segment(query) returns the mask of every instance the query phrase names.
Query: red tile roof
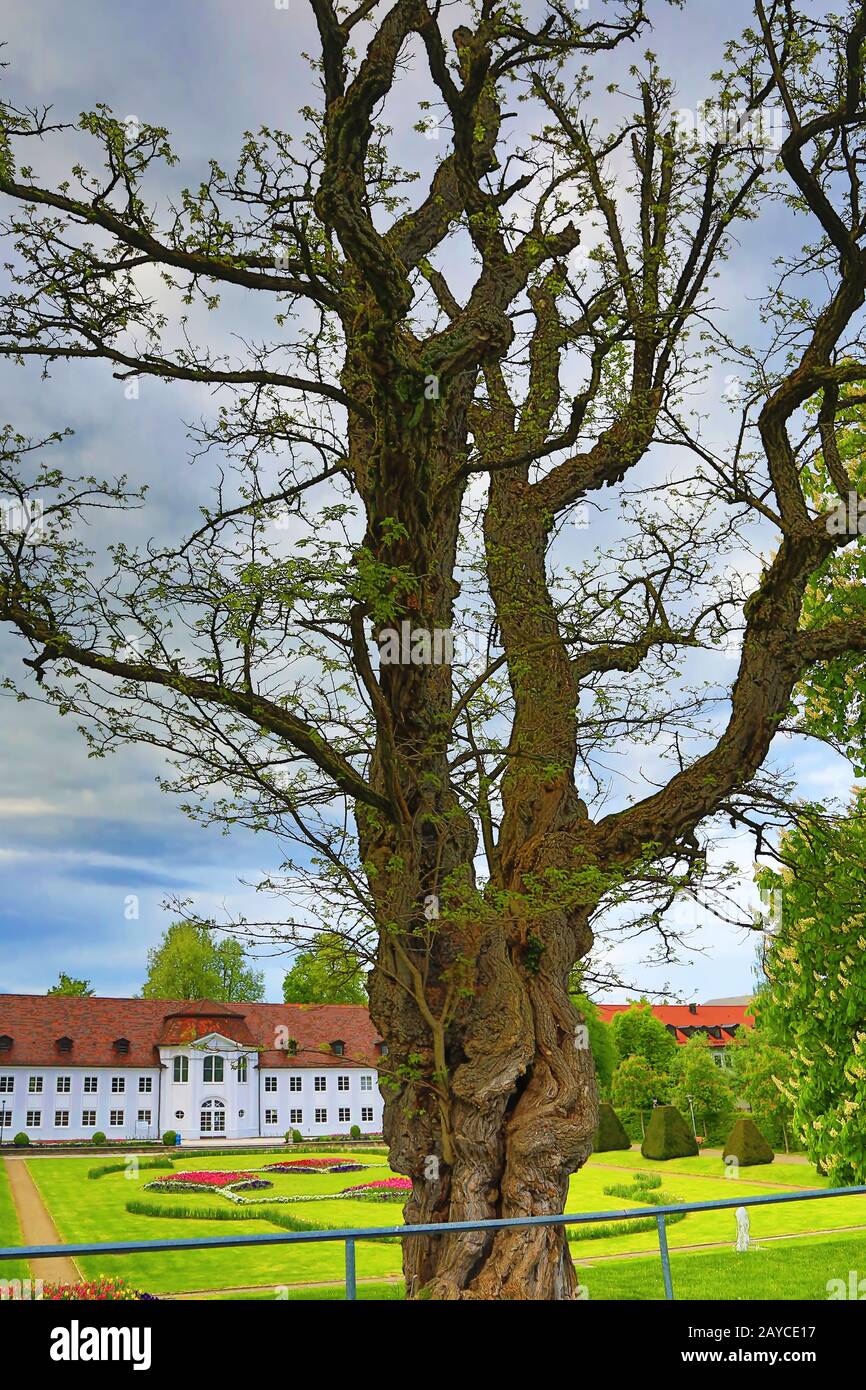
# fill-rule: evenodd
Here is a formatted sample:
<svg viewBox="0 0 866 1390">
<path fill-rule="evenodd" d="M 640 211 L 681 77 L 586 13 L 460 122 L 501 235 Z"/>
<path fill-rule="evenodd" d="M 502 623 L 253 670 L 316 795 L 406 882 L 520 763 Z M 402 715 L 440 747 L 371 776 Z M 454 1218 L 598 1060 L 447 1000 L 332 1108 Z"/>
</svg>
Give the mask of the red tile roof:
<svg viewBox="0 0 866 1390">
<path fill-rule="evenodd" d="M 720 1036 L 708 1035 L 709 1046 L 720 1047 L 729 1044 L 736 1028 L 743 1026 L 750 1028 L 754 1026 L 754 1019 L 745 1005 L 651 1005 L 652 1014 L 664 1024 L 671 1027 L 678 1043 L 686 1043 L 692 1034 L 684 1030 L 698 1028 L 702 1031 L 709 1028 L 720 1030 Z M 609 1023 L 615 1015 L 631 1008 L 637 1000 L 631 1003 L 615 1004 L 601 1004 L 597 1006 L 602 1020 Z"/>
<path fill-rule="evenodd" d="M 36 995 L 0 994 L 0 1034 L 13 1038 L 11 1049 L 0 1051 L 0 1065 L 41 1065 L 137 1067 L 159 1065 L 158 1044 L 174 1045 L 215 1032 L 261 1051 L 261 1064 L 270 1068 L 339 1067 L 376 1064 L 379 1037 L 365 1008 L 357 1005 L 225 1004 L 214 1001 L 179 1001 Z M 56 1041 L 65 1035 L 72 1039 L 72 1051 L 60 1052 Z M 121 1054 L 114 1046 L 115 1039 L 128 1039 L 129 1050 Z M 343 1041 L 345 1055 L 337 1056 L 330 1049 L 331 1042 Z M 289 1038 L 297 1043 L 296 1053 L 286 1049 Z"/>
</svg>

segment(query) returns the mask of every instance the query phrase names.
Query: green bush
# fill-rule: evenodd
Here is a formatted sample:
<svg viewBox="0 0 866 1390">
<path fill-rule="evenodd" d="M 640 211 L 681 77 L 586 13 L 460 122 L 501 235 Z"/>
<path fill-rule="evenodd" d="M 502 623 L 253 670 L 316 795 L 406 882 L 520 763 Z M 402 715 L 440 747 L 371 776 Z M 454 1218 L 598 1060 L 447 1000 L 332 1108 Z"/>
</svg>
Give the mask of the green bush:
<svg viewBox="0 0 866 1390">
<path fill-rule="evenodd" d="M 19 1132 L 14 1136 L 13 1143 L 15 1146 L 22 1147 L 29 1146 L 31 1141 L 28 1135 L 24 1132 Z"/>
<path fill-rule="evenodd" d="M 302 1142 L 303 1137 L 300 1131 L 296 1129 L 292 1130 L 293 1138 L 293 1142 L 296 1144 Z M 327 1152 L 324 1149 L 323 1152 Z"/>
<path fill-rule="evenodd" d="M 628 1150 L 631 1146 L 631 1141 L 613 1107 L 609 1104 L 604 1103 L 599 1106 L 598 1125 L 594 1136 L 593 1147 L 593 1152 L 603 1152 L 615 1150 Z"/>
<path fill-rule="evenodd" d="M 91 1138 L 91 1144 L 95 1146 L 100 1146 L 106 1144 L 106 1136 L 104 1132 L 96 1131 Z"/>
<path fill-rule="evenodd" d="M 177 1132 L 172 1130 L 167 1130 L 162 1136 L 162 1142 L 167 1147 L 176 1145 Z"/>
<path fill-rule="evenodd" d="M 128 1160 L 126 1161 L 111 1161 L 89 1169 L 87 1175 L 89 1179 L 96 1179 L 109 1174 L 128 1171 Z M 137 1169 L 164 1169 L 173 1170 L 173 1160 L 166 1157 L 137 1159 Z"/>
<path fill-rule="evenodd" d="M 736 1121 L 727 1138 L 724 1148 L 724 1158 L 735 1157 L 741 1167 L 772 1163 L 775 1156 L 773 1149 L 753 1120 L 747 1116 L 743 1116 Z"/>
<path fill-rule="evenodd" d="M 698 1146 L 686 1121 L 678 1109 L 672 1105 L 657 1106 L 652 1112 L 641 1149 L 642 1156 L 657 1160 L 669 1160 L 675 1158 L 695 1156 L 699 1153 Z"/>
<path fill-rule="evenodd" d="M 356 1123 L 350 1127 L 350 1138 L 354 1140 L 359 1140 L 361 1137 L 361 1132 L 360 1128 Z"/>
</svg>

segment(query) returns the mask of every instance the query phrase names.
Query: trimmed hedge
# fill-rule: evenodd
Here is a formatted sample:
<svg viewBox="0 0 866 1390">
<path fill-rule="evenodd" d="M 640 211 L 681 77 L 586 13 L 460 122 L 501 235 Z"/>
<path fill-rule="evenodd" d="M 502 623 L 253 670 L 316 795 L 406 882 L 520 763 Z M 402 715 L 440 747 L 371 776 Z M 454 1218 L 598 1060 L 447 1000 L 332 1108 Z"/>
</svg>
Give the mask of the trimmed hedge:
<svg viewBox="0 0 866 1390">
<path fill-rule="evenodd" d="M 129 1160 L 109 1162 L 89 1169 L 87 1175 L 90 1180 L 114 1173 L 130 1171 Z M 137 1170 L 164 1169 L 174 1170 L 173 1160 L 164 1157 L 137 1159 Z"/>
<path fill-rule="evenodd" d="M 698 1155 L 699 1148 L 686 1121 L 678 1109 L 672 1105 L 657 1106 L 652 1113 L 640 1151 L 644 1157 L 657 1160 L 667 1160 Z"/>
<path fill-rule="evenodd" d="M 616 1150 L 628 1150 L 631 1146 L 631 1141 L 614 1109 L 611 1104 L 603 1103 L 599 1106 L 598 1124 L 593 1141 L 593 1152 L 604 1152 Z"/>
<path fill-rule="evenodd" d="M 743 1116 L 736 1121 L 727 1138 L 724 1148 L 724 1158 L 735 1157 L 741 1167 L 772 1163 L 775 1156 L 773 1149 L 753 1120 L 747 1116 Z"/>
</svg>

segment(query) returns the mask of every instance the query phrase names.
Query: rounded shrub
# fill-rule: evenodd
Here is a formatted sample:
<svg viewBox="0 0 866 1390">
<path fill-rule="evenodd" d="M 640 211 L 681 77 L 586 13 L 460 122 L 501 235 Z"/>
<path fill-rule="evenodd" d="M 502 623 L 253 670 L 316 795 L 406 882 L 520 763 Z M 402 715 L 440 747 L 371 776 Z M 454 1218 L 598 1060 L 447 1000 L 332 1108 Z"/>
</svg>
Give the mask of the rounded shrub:
<svg viewBox="0 0 866 1390">
<path fill-rule="evenodd" d="M 361 1137 L 361 1132 L 360 1128 L 357 1124 L 353 1124 L 350 1129 L 350 1138 L 354 1140 L 359 1140 Z"/>
<path fill-rule="evenodd" d="M 173 1130 L 167 1130 L 162 1136 L 162 1142 L 167 1147 L 176 1145 L 177 1132 Z"/>
<path fill-rule="evenodd" d="M 754 1121 L 749 1116 L 743 1116 L 736 1121 L 727 1138 L 724 1148 L 724 1159 L 735 1157 L 740 1166 L 751 1166 L 771 1163 L 775 1156 L 773 1149 Z"/>
<path fill-rule="evenodd" d="M 602 1103 L 599 1107 L 598 1126 L 595 1133 L 593 1143 L 593 1152 L 599 1152 L 618 1150 L 628 1150 L 631 1146 L 631 1141 L 614 1109 L 610 1104 Z"/>
<path fill-rule="evenodd" d="M 13 1143 L 14 1145 L 20 1147 L 25 1147 L 30 1145 L 30 1137 L 24 1132 L 19 1132 L 14 1136 Z"/>
<path fill-rule="evenodd" d="M 302 1135 L 300 1131 L 295 1128 L 292 1132 L 293 1138 L 293 1142 L 297 1144 L 298 1143 L 302 1142 Z"/>
<path fill-rule="evenodd" d="M 95 1146 L 100 1146 L 106 1144 L 106 1136 L 104 1132 L 100 1131 L 95 1131 L 91 1138 L 91 1143 Z"/>
<path fill-rule="evenodd" d="M 683 1157 L 697 1156 L 699 1149 L 689 1126 L 680 1111 L 672 1105 L 654 1107 L 640 1151 L 644 1157 L 657 1160 L 666 1160 Z"/>
</svg>

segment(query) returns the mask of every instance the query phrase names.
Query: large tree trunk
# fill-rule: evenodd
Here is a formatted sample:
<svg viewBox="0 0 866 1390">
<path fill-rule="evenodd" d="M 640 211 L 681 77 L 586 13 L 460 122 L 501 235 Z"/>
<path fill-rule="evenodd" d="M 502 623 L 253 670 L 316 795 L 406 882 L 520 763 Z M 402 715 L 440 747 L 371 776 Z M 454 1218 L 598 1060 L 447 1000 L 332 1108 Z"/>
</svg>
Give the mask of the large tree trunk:
<svg viewBox="0 0 866 1390">
<path fill-rule="evenodd" d="M 428 1083 L 434 1063 L 424 1025 L 406 992 L 394 986 L 391 967 L 377 969 L 370 989 L 373 1013 L 389 1040 L 384 1126 L 393 1168 L 413 1179 L 414 1192 L 404 1211 L 407 1224 L 561 1214 L 564 1209 L 569 1177 L 590 1155 L 597 1111 L 594 1064 L 567 990 L 568 970 L 590 942 L 584 914 L 569 922 L 561 915 L 533 928 L 535 945 L 528 947 L 518 926 L 510 921 L 489 928 L 479 945 L 473 993 L 447 1030 L 445 1106 L 434 1097 Z M 410 1238 L 404 1240 L 404 1266 L 408 1297 L 558 1299 L 575 1297 L 577 1282 L 563 1229 L 550 1227 Z"/>
</svg>

